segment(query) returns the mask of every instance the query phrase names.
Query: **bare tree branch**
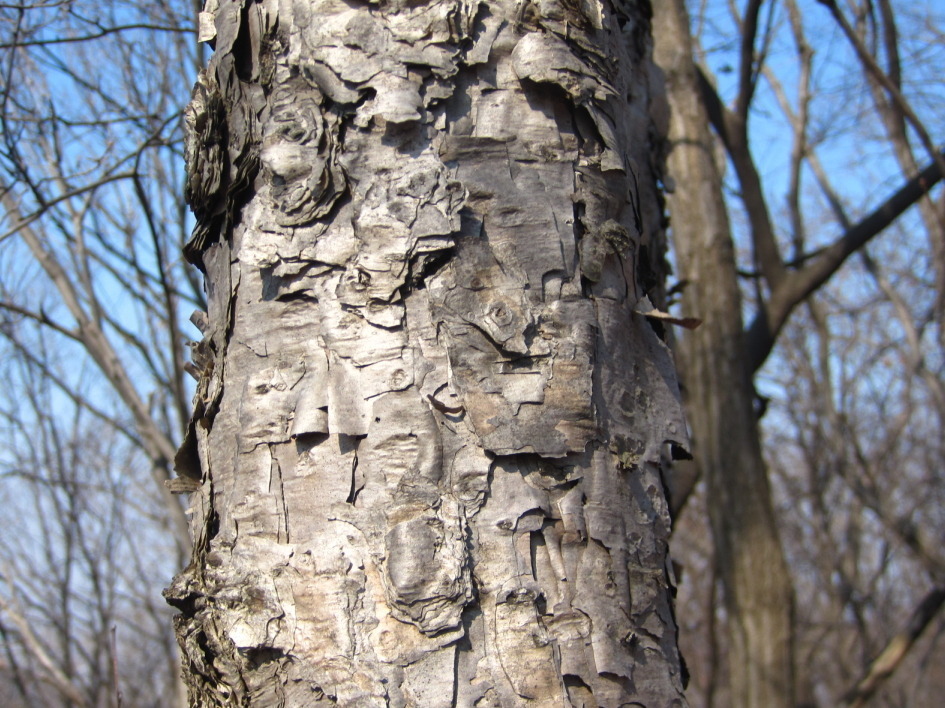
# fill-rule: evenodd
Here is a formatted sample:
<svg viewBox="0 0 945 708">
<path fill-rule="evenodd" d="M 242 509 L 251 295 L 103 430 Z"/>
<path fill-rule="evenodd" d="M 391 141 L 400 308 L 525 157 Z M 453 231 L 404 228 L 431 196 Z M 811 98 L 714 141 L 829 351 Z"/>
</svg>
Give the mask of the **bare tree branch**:
<svg viewBox="0 0 945 708">
<path fill-rule="evenodd" d="M 890 98 L 894 102 L 913 128 L 932 160 L 937 163 L 940 171 L 945 173 L 945 156 L 939 152 L 921 121 L 913 110 L 910 104 L 903 95 L 893 79 L 879 67 L 874 58 L 841 11 L 835 0 L 816 0 L 829 10 L 858 56 L 863 66 L 876 81 L 880 83 L 887 92 Z"/>
<path fill-rule="evenodd" d="M 16 628 L 23 643 L 33 658 L 38 661 L 45 671 L 44 678 L 50 682 L 62 696 L 81 708 L 90 705 L 89 701 L 54 661 L 40 639 L 36 636 L 30 623 L 15 603 L 9 600 L 0 593 L 0 610 Z M 9 565 L 5 564 L 0 575 L 7 583 L 11 582 L 14 572 Z"/>
<path fill-rule="evenodd" d="M 862 708 L 889 678 L 900 664 L 945 603 L 945 588 L 939 587 L 930 591 L 923 599 L 913 612 L 905 629 L 894 636 L 871 664 L 866 674 L 841 698 L 841 705 L 845 708 Z"/>
<path fill-rule="evenodd" d="M 191 34 L 194 28 L 156 25 L 152 24 L 139 23 L 112 27 L 102 28 L 98 32 L 86 35 L 73 37 L 55 37 L 47 39 L 0 43 L 0 49 L 6 49 L 36 46 L 47 46 L 51 45 L 83 42 L 95 40 L 111 34 L 132 30 L 143 30 L 155 32 L 173 32 Z"/>
<path fill-rule="evenodd" d="M 89 353 L 131 412 L 149 456 L 155 461 L 155 478 L 162 492 L 164 477 L 157 471 L 167 465 L 159 462 L 173 460 L 176 453 L 176 446 L 157 426 L 147 407 L 141 398 L 119 356 L 99 326 L 88 315 L 82 306 L 74 284 L 56 256 L 44 245 L 40 236 L 29 225 L 20 227 L 20 234 L 35 257 L 59 291 L 64 303 L 78 324 L 78 335 Z M 188 536 L 188 524 L 180 505 L 174 498 L 167 498 L 166 502 L 170 513 L 175 520 L 178 536 L 183 544 Z M 5 208 L 12 214 L 18 213 L 8 190 L 2 197 Z"/>
<path fill-rule="evenodd" d="M 754 93 L 757 76 L 760 72 L 760 67 L 756 67 L 755 44 L 758 27 L 758 19 L 763 0 L 748 0 L 741 27 L 741 43 L 739 67 L 739 87 L 734 112 L 741 122 L 747 124 L 749 110 Z"/>
<path fill-rule="evenodd" d="M 97 189 L 105 184 L 126 179 L 131 179 L 135 176 L 133 172 L 124 172 L 102 177 L 94 182 L 64 193 L 52 199 L 43 201 L 41 207 L 28 215 L 20 217 L 11 228 L 0 234 L 0 243 L 34 222 L 48 212 L 51 207 L 81 195 Z M 0 185 L 4 207 L 10 215 L 19 214 L 19 206 L 13 202 L 9 185 Z"/>
<path fill-rule="evenodd" d="M 770 353 L 779 332 L 796 306 L 830 278 L 852 253 L 870 241 L 924 195 L 942 179 L 942 172 L 937 161 L 928 166 L 917 176 L 909 180 L 882 204 L 855 225 L 845 231 L 843 235 L 804 268 L 790 273 L 781 286 L 772 288 L 772 293 L 766 307 L 760 309 L 747 331 L 746 339 L 752 371 L 757 371 Z"/>
<path fill-rule="evenodd" d="M 739 115 L 725 107 L 712 84 L 701 69 L 697 67 L 698 81 L 701 95 L 711 122 L 720 137 L 735 168 L 740 187 L 740 196 L 750 223 L 752 241 L 757 263 L 766 280 L 772 289 L 778 286 L 787 274 L 777 242 L 758 172 L 749 149 L 746 123 Z"/>
</svg>

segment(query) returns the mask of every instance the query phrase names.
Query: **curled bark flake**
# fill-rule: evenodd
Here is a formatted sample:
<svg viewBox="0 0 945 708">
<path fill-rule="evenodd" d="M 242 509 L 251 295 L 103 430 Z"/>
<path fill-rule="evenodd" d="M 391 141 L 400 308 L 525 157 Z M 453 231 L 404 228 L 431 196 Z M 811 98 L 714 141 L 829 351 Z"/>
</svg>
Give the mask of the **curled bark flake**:
<svg viewBox="0 0 945 708">
<path fill-rule="evenodd" d="M 496 642 L 498 654 L 516 694 L 521 698 L 549 700 L 553 704 L 564 702 L 555 666 L 553 639 L 541 622 L 537 606 L 542 593 L 536 585 L 524 586 L 516 583 L 515 587 L 500 592 L 494 615 L 497 637 Z"/>
<path fill-rule="evenodd" d="M 337 158 L 337 134 L 339 122 L 337 117 L 322 110 L 322 95 L 304 82 L 297 80 L 281 83 L 270 99 L 269 119 L 263 127 L 261 160 L 270 186 L 270 194 L 276 210 L 276 222 L 283 226 L 299 226 L 328 214 L 344 189 L 345 179 Z"/>
<path fill-rule="evenodd" d="M 204 4 L 203 10 L 199 12 L 198 19 L 198 42 L 211 42 L 216 38 L 217 32 L 215 22 L 219 4 L 219 0 L 206 0 Z"/>
<path fill-rule="evenodd" d="M 353 88 L 328 66 L 320 61 L 312 59 L 302 63 L 300 67 L 302 76 L 314 87 L 318 89 L 335 103 L 343 105 L 352 105 L 358 103 L 364 93 Z"/>
<path fill-rule="evenodd" d="M 445 501 L 438 511 L 431 510 L 397 523 L 388 533 L 385 540 L 387 557 L 388 599 L 396 616 L 415 625 L 425 634 L 433 634 L 460 626 L 463 608 L 473 597 L 466 560 L 465 541 L 456 507 Z"/>
<path fill-rule="evenodd" d="M 538 83 L 552 83 L 561 87 L 578 103 L 584 103 L 593 99 L 603 101 L 615 93 L 614 89 L 602 80 L 600 73 L 576 55 L 570 46 L 563 40 L 550 33 L 535 33 L 527 33 L 516 45 L 512 55 L 514 70 L 519 79 L 532 81 Z"/>
<path fill-rule="evenodd" d="M 226 132 L 224 103 L 215 79 L 205 71 L 201 71 L 195 84 L 190 102 L 184 110 L 186 172 L 185 197 L 199 221 L 205 221 L 214 215 L 220 208 L 219 200 L 224 177 L 223 173 L 226 162 Z"/>
</svg>

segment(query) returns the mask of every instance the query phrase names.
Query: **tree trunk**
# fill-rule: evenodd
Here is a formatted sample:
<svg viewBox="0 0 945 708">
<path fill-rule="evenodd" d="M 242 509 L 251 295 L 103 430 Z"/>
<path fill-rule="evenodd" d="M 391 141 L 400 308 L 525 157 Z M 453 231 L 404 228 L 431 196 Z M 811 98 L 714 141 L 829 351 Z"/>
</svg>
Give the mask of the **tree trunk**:
<svg viewBox="0 0 945 708">
<path fill-rule="evenodd" d="M 680 346 L 680 369 L 690 421 L 694 460 L 707 486 L 707 502 L 726 612 L 731 695 L 728 705 L 746 708 L 793 706 L 792 588 L 780 544 L 754 408 L 753 374 L 746 358 L 734 251 L 707 114 L 701 101 L 692 56 L 688 23 L 683 0 L 672 0 L 655 6 L 656 61 L 665 70 L 671 110 L 669 172 L 678 185 L 669 202 L 680 280 L 686 283 L 684 311 L 704 321 L 701 327 L 683 337 Z"/>
<path fill-rule="evenodd" d="M 662 260 L 661 213 L 653 138 L 648 3 L 384 2 L 209 0 L 201 27 L 216 49 L 188 110 L 188 195 L 199 221 L 187 252 L 206 272 L 210 316 L 194 362 L 202 368 L 191 429 L 176 462 L 193 493 L 194 558 L 165 593 L 173 606 L 193 706 L 600 706 L 684 704 L 666 554 L 669 519 L 658 463 L 666 441 L 686 442 L 668 350 L 635 306 Z"/>
</svg>

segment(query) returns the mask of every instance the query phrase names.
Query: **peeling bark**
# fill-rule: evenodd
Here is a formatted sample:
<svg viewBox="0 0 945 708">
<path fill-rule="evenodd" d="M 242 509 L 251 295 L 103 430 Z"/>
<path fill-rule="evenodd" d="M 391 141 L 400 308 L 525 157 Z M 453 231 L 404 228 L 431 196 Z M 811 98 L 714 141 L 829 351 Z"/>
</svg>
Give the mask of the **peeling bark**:
<svg viewBox="0 0 945 708">
<path fill-rule="evenodd" d="M 669 351 L 635 307 L 663 252 L 654 129 L 646 4 L 469 2 L 366 4 L 336 0 L 238 0 L 207 3 L 201 28 L 216 50 L 188 109 L 188 195 L 199 221 L 186 253 L 206 272 L 210 323 L 198 351 L 203 364 L 190 431 L 177 460 L 179 473 L 201 482 L 193 498 L 194 559 L 165 593 L 174 607 L 192 705 L 499 706 L 684 705 L 666 552 L 669 518 L 659 464 L 666 443 L 687 444 Z"/>
</svg>

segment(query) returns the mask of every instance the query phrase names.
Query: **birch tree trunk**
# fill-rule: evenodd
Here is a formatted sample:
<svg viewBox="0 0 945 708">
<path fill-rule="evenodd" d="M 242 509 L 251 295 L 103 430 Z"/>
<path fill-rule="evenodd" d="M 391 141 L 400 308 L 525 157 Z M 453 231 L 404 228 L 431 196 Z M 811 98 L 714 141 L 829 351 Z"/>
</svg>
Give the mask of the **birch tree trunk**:
<svg viewBox="0 0 945 708">
<path fill-rule="evenodd" d="M 667 560 L 668 514 L 659 465 L 666 442 L 686 443 L 669 352 L 644 316 L 643 283 L 654 285 L 662 263 L 662 218 L 653 110 L 660 96 L 649 59 L 649 5 L 644 2 L 347 2 L 332 0 L 208 0 L 202 30 L 216 50 L 188 108 L 188 196 L 199 220 L 187 254 L 205 270 L 210 313 L 194 361 L 202 369 L 190 432 L 177 460 L 181 490 L 192 490 L 194 557 L 165 593 L 173 606 L 193 706 L 671 706 L 684 704 Z"/>
</svg>

